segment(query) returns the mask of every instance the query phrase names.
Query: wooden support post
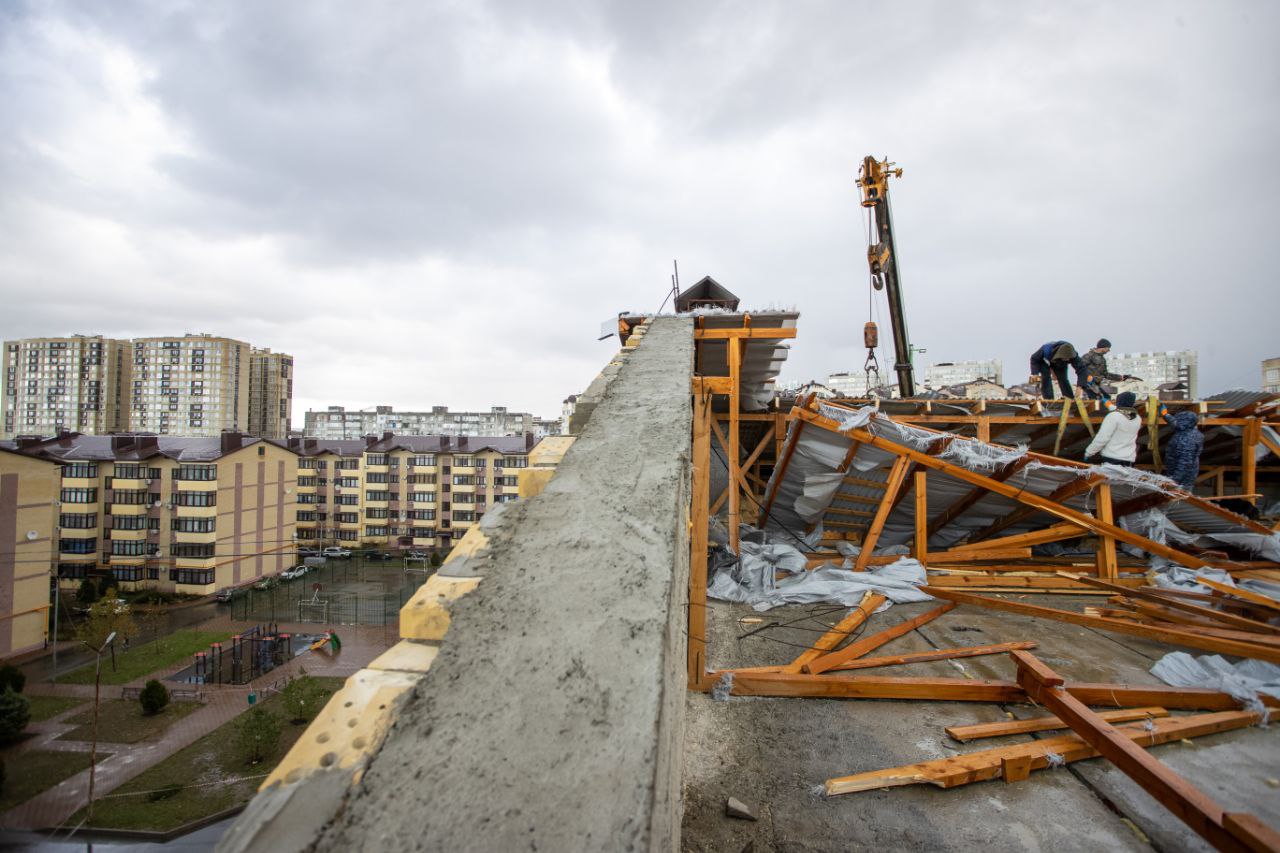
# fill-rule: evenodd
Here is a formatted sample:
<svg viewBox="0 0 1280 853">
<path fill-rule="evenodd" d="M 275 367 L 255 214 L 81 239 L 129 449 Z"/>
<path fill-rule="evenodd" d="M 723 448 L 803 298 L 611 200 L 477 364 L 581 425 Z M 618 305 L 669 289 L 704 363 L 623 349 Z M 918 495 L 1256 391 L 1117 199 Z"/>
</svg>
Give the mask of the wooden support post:
<svg viewBox="0 0 1280 853">
<path fill-rule="evenodd" d="M 739 553 L 740 491 L 740 446 L 740 402 L 742 338 L 735 337 L 726 340 L 731 388 L 729 399 L 728 447 L 727 451 L 729 492 L 728 511 L 729 545 L 734 554 Z"/>
<path fill-rule="evenodd" d="M 863 539 L 854 571 L 865 571 L 881 532 L 893 506 L 895 498 L 905 479 L 910 462 L 907 457 L 901 456 L 896 459 L 886 482 L 886 490 L 879 508 Z"/>
<path fill-rule="evenodd" d="M 1053 455 L 1057 456 L 1059 454 L 1063 437 L 1066 429 L 1070 412 L 1071 400 L 1064 399 L 1055 439 L 1053 451 Z"/>
<path fill-rule="evenodd" d="M 697 393 L 693 399 L 692 469 L 690 524 L 690 568 L 688 622 L 688 688 L 695 690 L 704 689 L 706 680 L 707 619 L 706 606 L 708 558 L 708 504 L 710 496 L 710 430 L 711 410 L 709 394 Z"/>
<path fill-rule="evenodd" d="M 928 474 L 924 471 L 917 471 L 915 475 L 915 536 L 913 552 L 916 560 L 927 567 L 928 563 L 928 519 L 926 483 Z"/>
<path fill-rule="evenodd" d="M 1018 681 L 1027 694 L 1070 725 L 1075 734 L 1108 759 L 1192 829 L 1221 851 L 1244 851 L 1262 849 L 1280 850 L 1280 835 L 1265 829 L 1260 835 L 1254 828 L 1228 827 L 1224 822 L 1225 810 L 1213 800 L 1138 745 L 1144 738 L 1133 738 L 1120 731 L 1062 688 L 1063 680 L 1028 651 L 1012 651 L 1011 655 L 1019 667 Z"/>
<path fill-rule="evenodd" d="M 853 630 L 864 622 L 886 600 L 884 596 L 876 593 L 867 592 L 859 605 L 848 614 L 834 627 L 819 638 L 812 648 L 808 649 L 789 664 L 782 668 L 783 672 L 798 673 L 807 665 L 835 647 L 850 635 Z"/>
<path fill-rule="evenodd" d="M 989 416 L 983 415 L 978 417 L 976 434 L 978 441 L 985 443 L 990 443 L 991 439 L 991 425 Z"/>
<path fill-rule="evenodd" d="M 837 651 L 829 653 L 807 663 L 802 667 L 803 671 L 812 674 L 819 674 L 856 659 L 909 632 L 933 620 L 954 608 L 955 604 L 950 602 L 868 637 L 863 638 Z"/>
<path fill-rule="evenodd" d="M 1247 496 L 1256 495 L 1256 449 L 1261 433 L 1261 421 L 1257 416 L 1249 418 L 1242 432 L 1242 465 L 1241 494 Z M 1256 498 L 1245 498 L 1256 503 Z"/>
<path fill-rule="evenodd" d="M 1096 558 L 1098 576 L 1105 579 L 1115 579 L 1118 575 L 1116 543 L 1113 537 L 1104 534 L 1099 536 Z M 1094 494 L 1096 505 L 1095 514 L 1099 520 L 1108 524 L 1113 524 L 1111 487 L 1107 482 L 1097 484 Z"/>
</svg>

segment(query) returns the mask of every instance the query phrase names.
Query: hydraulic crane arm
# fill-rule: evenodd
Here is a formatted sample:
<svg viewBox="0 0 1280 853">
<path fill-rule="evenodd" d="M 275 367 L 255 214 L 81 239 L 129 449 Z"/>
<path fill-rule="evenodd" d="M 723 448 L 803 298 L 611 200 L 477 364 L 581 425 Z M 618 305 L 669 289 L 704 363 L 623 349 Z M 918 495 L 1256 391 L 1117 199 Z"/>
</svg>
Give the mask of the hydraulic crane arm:
<svg viewBox="0 0 1280 853">
<path fill-rule="evenodd" d="M 871 208 L 878 239 L 867 248 L 873 287 L 886 290 L 893 334 L 895 357 L 894 369 L 897 375 L 900 395 L 904 397 L 915 397 L 911 347 L 908 336 L 900 278 L 899 265 L 895 248 L 888 188 L 889 176 L 901 177 L 902 171 L 887 160 L 878 161 L 872 156 L 866 156 L 857 182 L 862 191 L 862 206 Z"/>
</svg>

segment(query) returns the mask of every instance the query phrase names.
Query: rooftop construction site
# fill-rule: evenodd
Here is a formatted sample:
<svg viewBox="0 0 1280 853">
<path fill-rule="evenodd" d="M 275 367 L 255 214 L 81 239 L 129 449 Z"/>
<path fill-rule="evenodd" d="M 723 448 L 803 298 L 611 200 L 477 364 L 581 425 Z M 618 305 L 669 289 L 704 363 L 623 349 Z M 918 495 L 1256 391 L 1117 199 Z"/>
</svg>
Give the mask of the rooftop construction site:
<svg viewBox="0 0 1280 853">
<path fill-rule="evenodd" d="M 1094 383 L 1067 342 L 1046 344 L 1043 397 L 1031 400 L 918 398 L 888 199 L 894 164 L 866 157 L 859 183 L 873 225 L 866 250 L 873 286 L 888 298 L 899 399 L 780 395 L 776 381 L 792 347 L 803 345 L 800 312 L 742 309 L 737 296 L 710 276 L 675 294 L 672 313 L 619 315 L 619 350 L 578 400 L 568 434 L 535 447 L 520 480 L 521 501 L 490 511 L 401 610 L 399 642 L 340 689 L 220 843 L 220 851 L 388 849 L 697 850 L 1280 850 L 1280 741 L 1267 719 L 1280 704 L 1280 395 L 1230 390 L 1198 400 L 1137 400 Z M 1189 423 L 1203 437 L 1195 471 L 1167 474 Z M 1076 366 L 1079 395 L 1053 399 L 1059 361 Z M 1126 429 L 1133 459 L 1113 457 Z M 856 324 L 873 350 L 880 330 Z"/>
</svg>

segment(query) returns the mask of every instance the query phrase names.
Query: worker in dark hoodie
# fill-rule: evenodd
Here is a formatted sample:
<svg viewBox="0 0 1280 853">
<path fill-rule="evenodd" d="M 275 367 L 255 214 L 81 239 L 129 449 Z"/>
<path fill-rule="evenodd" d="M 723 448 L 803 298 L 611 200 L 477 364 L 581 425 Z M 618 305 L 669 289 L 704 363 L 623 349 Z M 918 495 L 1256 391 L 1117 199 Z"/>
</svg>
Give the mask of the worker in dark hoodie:
<svg viewBox="0 0 1280 853">
<path fill-rule="evenodd" d="M 1056 378 L 1064 398 L 1070 399 L 1074 397 L 1067 375 L 1068 365 L 1075 369 L 1079 381 L 1083 382 L 1085 368 L 1073 345 L 1065 341 L 1052 341 L 1041 346 L 1032 355 L 1030 361 L 1031 383 L 1040 382 L 1041 394 L 1045 399 L 1053 399 L 1053 379 Z"/>
<path fill-rule="evenodd" d="M 1135 408 L 1136 396 L 1132 392 L 1123 392 L 1116 397 L 1116 408 L 1105 416 L 1093 439 L 1084 452 L 1085 461 L 1091 461 L 1091 457 L 1097 456 L 1099 464 L 1110 464 L 1131 467 L 1136 459 L 1138 434 L 1143 423 Z"/>
<path fill-rule="evenodd" d="M 1161 406 L 1161 414 L 1174 431 L 1169 438 L 1163 451 L 1164 465 L 1164 476 L 1172 479 L 1188 491 L 1194 491 L 1200 467 L 1200 460 L 1204 439 L 1198 427 L 1198 417 L 1194 412 L 1185 410 L 1170 415 L 1165 407 Z"/>
<path fill-rule="evenodd" d="M 1083 372 L 1077 371 L 1077 385 L 1088 399 L 1105 399 L 1106 395 L 1101 387 L 1103 382 L 1114 382 L 1135 379 L 1130 375 L 1113 373 L 1109 371 L 1105 355 L 1111 350 L 1111 342 L 1104 338 L 1098 341 L 1096 346 L 1084 354 L 1081 358 Z"/>
</svg>

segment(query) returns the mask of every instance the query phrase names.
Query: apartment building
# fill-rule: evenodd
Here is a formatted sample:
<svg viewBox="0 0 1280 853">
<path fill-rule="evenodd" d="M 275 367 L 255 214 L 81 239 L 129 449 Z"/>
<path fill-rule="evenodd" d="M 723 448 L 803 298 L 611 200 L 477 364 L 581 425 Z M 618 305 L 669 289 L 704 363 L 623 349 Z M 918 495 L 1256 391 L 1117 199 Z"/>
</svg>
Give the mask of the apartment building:
<svg viewBox="0 0 1280 853">
<path fill-rule="evenodd" d="M 0 659 L 41 648 L 46 643 L 50 594 L 50 568 L 55 559 L 56 503 L 60 486 L 60 466 L 46 460 L 32 458 L 13 450 L 13 442 L 5 442 L 0 448 Z"/>
<path fill-rule="evenodd" d="M 1280 358 L 1273 358 L 1262 361 L 1262 390 L 1266 393 L 1280 393 Z"/>
<path fill-rule="evenodd" d="M 67 432 L 49 439 L 19 439 L 15 451 L 36 461 L 45 460 L 58 465 L 57 538 L 52 566 L 64 587 L 75 587 L 83 577 L 112 573 L 123 589 L 142 587 L 201 595 L 280 572 L 295 563 L 294 543 L 297 491 L 296 454 L 279 444 L 230 431 L 215 438 L 120 434 L 100 437 Z"/>
<path fill-rule="evenodd" d="M 493 437 L 385 435 L 380 438 L 371 435 L 361 440 L 330 440 L 306 437 L 289 440 L 289 448 L 298 454 L 297 532 L 299 544 L 317 547 L 335 544 L 394 550 L 447 548 L 474 526 L 493 505 L 517 499 L 517 473 L 528 465 L 528 453 L 535 443 L 533 435 Z"/>
<path fill-rule="evenodd" d="M 1002 361 L 998 359 L 987 359 L 952 362 L 942 362 L 929 365 L 924 372 L 924 387 L 931 389 L 940 389 L 956 385 L 961 385 L 981 380 L 985 380 L 996 385 L 1002 385 Z"/>
<path fill-rule="evenodd" d="M 249 406 L 251 346 L 245 342 L 213 336 L 188 334 L 181 337 L 140 338 L 132 341 L 133 354 L 130 402 L 130 430 L 162 434 L 218 437 L 224 430 L 245 430 L 250 420 Z"/>
<path fill-rule="evenodd" d="M 262 438 L 285 439 L 289 436 L 291 425 L 291 411 L 293 395 L 293 357 L 283 353 L 274 353 L 268 348 L 254 348 L 250 353 L 248 424 L 247 430 L 250 435 Z"/>
<path fill-rule="evenodd" d="M 1198 352 L 1194 350 L 1107 354 L 1108 369 L 1113 373 L 1131 375 L 1143 381 L 1148 388 L 1154 389 L 1163 384 L 1180 382 L 1186 385 L 1191 399 L 1198 399 Z"/>
<path fill-rule="evenodd" d="M 430 411 L 415 412 L 405 411 L 397 412 L 390 406 L 381 405 L 368 410 L 349 410 L 342 406 L 330 406 L 324 411 L 307 410 L 304 421 L 304 436 L 326 439 L 348 439 L 391 432 L 400 435 L 440 435 L 478 437 L 485 436 L 521 435 L 534 431 L 534 416 L 528 413 L 510 412 L 504 406 L 494 406 L 487 412 L 451 412 L 447 406 L 433 406 Z"/>
<path fill-rule="evenodd" d="M 64 429 L 98 434 L 127 429 L 129 376 L 132 360 L 128 342 L 99 336 L 75 335 L 61 338 L 33 338 L 6 342 L 3 346 L 3 394 L 0 398 L 0 437 L 11 438 L 19 434 L 53 435 Z"/>
</svg>

